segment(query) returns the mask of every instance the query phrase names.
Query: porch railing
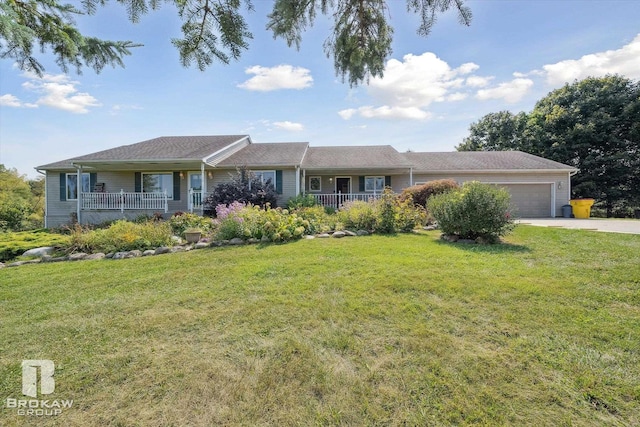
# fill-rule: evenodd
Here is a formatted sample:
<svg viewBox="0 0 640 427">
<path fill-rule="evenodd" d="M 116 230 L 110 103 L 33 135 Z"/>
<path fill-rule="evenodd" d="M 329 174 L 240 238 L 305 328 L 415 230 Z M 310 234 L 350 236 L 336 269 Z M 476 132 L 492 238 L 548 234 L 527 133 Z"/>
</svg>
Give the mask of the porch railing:
<svg viewBox="0 0 640 427">
<path fill-rule="evenodd" d="M 126 210 L 160 210 L 168 213 L 168 197 L 166 193 L 152 193 L 130 192 L 125 192 L 121 190 L 119 193 L 81 193 L 81 206 L 82 210 L 119 210 L 123 212 Z"/>
<path fill-rule="evenodd" d="M 329 206 L 333 207 L 338 208 L 346 202 L 355 201 L 368 201 L 377 198 L 377 194 L 365 193 L 366 194 L 358 193 L 341 193 L 321 194 L 317 194 L 309 193 L 315 198 L 316 202 L 324 206 Z"/>
<path fill-rule="evenodd" d="M 197 190 L 189 189 L 188 200 L 188 209 L 191 214 L 195 210 L 199 210 L 203 208 L 203 201 L 208 195 L 207 193 L 203 193 L 201 190 Z"/>
</svg>

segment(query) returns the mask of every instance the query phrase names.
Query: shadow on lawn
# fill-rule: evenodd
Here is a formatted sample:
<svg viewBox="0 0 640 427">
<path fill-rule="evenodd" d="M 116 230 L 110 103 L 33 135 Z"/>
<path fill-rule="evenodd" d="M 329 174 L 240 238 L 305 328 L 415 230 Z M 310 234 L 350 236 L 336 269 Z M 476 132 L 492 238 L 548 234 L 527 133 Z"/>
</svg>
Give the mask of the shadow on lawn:
<svg viewBox="0 0 640 427">
<path fill-rule="evenodd" d="M 437 238 L 435 240 L 436 244 L 449 247 L 472 252 L 479 253 L 501 254 L 508 253 L 522 253 L 531 252 L 530 247 L 505 242 L 496 244 L 481 244 L 469 243 L 449 242 Z"/>
</svg>

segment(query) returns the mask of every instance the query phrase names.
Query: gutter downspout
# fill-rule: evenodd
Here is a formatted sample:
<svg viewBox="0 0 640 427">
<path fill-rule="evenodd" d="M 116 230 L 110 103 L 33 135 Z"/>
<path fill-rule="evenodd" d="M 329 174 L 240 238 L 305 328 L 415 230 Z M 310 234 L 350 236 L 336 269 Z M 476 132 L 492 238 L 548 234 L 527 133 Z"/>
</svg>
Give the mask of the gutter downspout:
<svg viewBox="0 0 640 427">
<path fill-rule="evenodd" d="M 201 164 L 201 198 L 200 204 L 201 206 L 201 212 L 203 216 L 204 214 L 204 201 L 207 190 L 207 183 L 206 179 L 207 179 L 205 171 L 205 163 L 204 160 Z M 189 186 L 189 183 L 186 185 Z"/>
</svg>

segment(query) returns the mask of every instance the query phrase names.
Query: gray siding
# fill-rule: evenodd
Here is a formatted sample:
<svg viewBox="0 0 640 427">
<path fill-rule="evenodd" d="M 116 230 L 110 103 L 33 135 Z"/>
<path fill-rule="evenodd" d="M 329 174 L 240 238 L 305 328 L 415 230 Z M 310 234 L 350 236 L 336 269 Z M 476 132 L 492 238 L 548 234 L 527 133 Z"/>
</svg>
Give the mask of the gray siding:
<svg viewBox="0 0 640 427">
<path fill-rule="evenodd" d="M 347 177 L 351 178 L 351 194 L 372 194 L 372 192 L 359 191 L 359 176 L 386 176 L 383 174 L 377 174 L 373 173 L 365 175 L 355 175 L 348 173 L 337 175 L 324 175 L 316 173 L 308 172 L 306 173 L 304 189 L 300 190 L 312 194 L 334 194 L 336 191 L 336 177 Z M 409 174 L 405 175 L 391 175 L 391 187 L 394 192 L 400 192 L 405 188 L 409 186 Z M 310 177 L 321 176 L 321 191 L 310 191 Z"/>
</svg>

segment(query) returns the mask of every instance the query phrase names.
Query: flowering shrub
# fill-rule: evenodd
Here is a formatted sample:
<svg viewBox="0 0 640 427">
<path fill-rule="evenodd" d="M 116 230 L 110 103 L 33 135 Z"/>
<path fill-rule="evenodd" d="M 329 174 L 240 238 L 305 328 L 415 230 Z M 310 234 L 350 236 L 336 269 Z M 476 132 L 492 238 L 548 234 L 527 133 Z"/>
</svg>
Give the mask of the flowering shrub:
<svg viewBox="0 0 640 427">
<path fill-rule="evenodd" d="M 294 211 L 301 218 L 309 222 L 308 231 L 312 234 L 326 232 L 336 229 L 336 225 L 337 219 L 335 213 L 331 214 L 326 212 L 326 209 L 320 205 L 316 205 L 312 207 L 305 207 L 299 208 Z"/>
<path fill-rule="evenodd" d="M 268 207 L 264 210 L 258 206 L 247 205 L 241 208 L 225 211 L 223 218 L 218 218 L 217 238 L 225 240 L 236 238 L 248 239 L 252 238 L 276 242 L 280 242 L 300 238 L 306 234 L 310 234 L 313 228 L 310 221 L 286 209 L 272 209 Z"/>
<path fill-rule="evenodd" d="M 510 195 L 506 189 L 498 188 L 492 185 L 478 182 L 466 182 L 460 189 L 434 196 L 429 199 L 427 206 L 428 210 L 438 222 L 438 226 L 444 234 L 454 235 L 466 239 L 475 239 L 480 237 L 489 242 L 495 242 L 502 236 L 513 230 L 514 224 L 510 209 Z"/>
<path fill-rule="evenodd" d="M 377 211 L 375 202 L 355 201 L 348 201 L 343 204 L 337 215 L 338 221 L 345 227 L 343 228 L 358 230 L 372 230 L 375 228 L 377 220 Z"/>
<path fill-rule="evenodd" d="M 168 221 L 172 231 L 176 235 L 183 236 L 184 231 L 189 228 L 199 229 L 205 233 L 209 232 L 212 228 L 213 224 L 211 219 L 207 217 L 203 217 L 199 215 L 190 213 L 181 213 L 173 215 Z"/>
<path fill-rule="evenodd" d="M 343 205 L 337 215 L 338 221 L 347 229 L 356 229 L 372 230 L 378 233 L 389 234 L 397 231 L 408 232 L 426 222 L 426 213 L 424 208 L 414 205 L 410 196 L 403 199 L 399 197 L 388 188 L 383 193 L 380 198 L 369 202 L 359 201 L 348 202 Z M 341 228 L 338 224 L 335 229 Z"/>
<path fill-rule="evenodd" d="M 110 227 L 104 229 L 90 230 L 77 226 L 72 231 L 70 237 L 70 250 L 89 252 L 105 252 L 128 251 L 136 249 L 143 250 L 171 244 L 171 227 L 168 222 L 157 222 L 135 223 L 124 220 L 115 221 Z"/>
<path fill-rule="evenodd" d="M 229 216 L 241 211 L 242 209 L 246 207 L 247 204 L 235 201 L 228 205 L 224 204 L 220 204 L 215 207 L 216 217 L 218 220 L 222 220 Z"/>
<path fill-rule="evenodd" d="M 268 206 L 275 207 L 277 204 L 277 199 L 278 195 L 273 183 L 269 180 L 264 183 L 246 168 L 240 168 L 230 181 L 218 184 L 214 189 L 213 193 L 203 201 L 206 215 L 215 215 L 215 208 L 221 204 L 229 205 L 235 202 L 245 203 L 264 207 Z"/>
</svg>

